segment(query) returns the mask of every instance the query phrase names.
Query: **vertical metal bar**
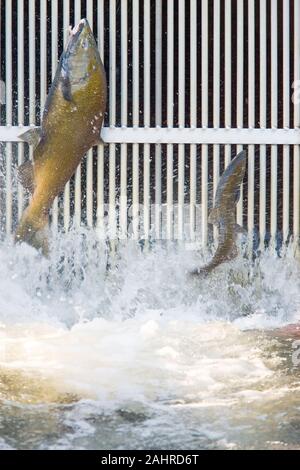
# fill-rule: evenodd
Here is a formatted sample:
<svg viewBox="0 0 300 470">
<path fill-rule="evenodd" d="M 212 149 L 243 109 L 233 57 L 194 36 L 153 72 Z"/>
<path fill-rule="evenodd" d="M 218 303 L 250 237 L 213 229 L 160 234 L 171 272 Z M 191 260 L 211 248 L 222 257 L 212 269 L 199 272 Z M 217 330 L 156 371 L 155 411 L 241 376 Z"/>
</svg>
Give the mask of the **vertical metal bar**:
<svg viewBox="0 0 300 470">
<path fill-rule="evenodd" d="M 109 123 L 111 128 L 114 128 L 116 121 L 116 0 L 111 0 L 109 3 L 109 68 L 110 72 L 109 77 Z M 116 144 L 109 144 L 109 218 L 109 229 L 110 237 L 112 241 L 116 239 L 116 194 L 115 196 L 116 188 Z M 114 250 L 114 244 L 110 245 Z"/>
<path fill-rule="evenodd" d="M 104 231 L 104 152 L 103 145 L 98 145 L 97 150 L 97 227 L 100 231 Z M 104 65 L 104 0 L 97 0 L 97 20 L 98 42 L 98 46 L 101 59 Z"/>
<path fill-rule="evenodd" d="M 76 170 L 75 177 L 75 201 L 74 206 L 75 210 L 74 214 L 75 226 L 79 227 L 81 223 L 81 164 L 79 164 Z M 75 0 L 75 6 L 74 13 L 75 24 L 79 23 L 79 22 L 81 18 L 81 0 Z"/>
<path fill-rule="evenodd" d="M 127 128 L 128 108 L 128 71 L 127 73 L 128 66 L 128 2 L 126 0 L 121 2 L 121 79 L 122 83 L 121 104 L 121 124 L 123 128 Z M 127 237 L 127 144 L 121 143 L 121 166 L 120 170 L 121 174 L 120 201 L 120 237 Z"/>
<path fill-rule="evenodd" d="M 178 112 L 178 120 L 179 128 L 184 128 L 185 122 L 185 0 L 179 0 L 178 5 L 178 18 L 179 22 L 178 29 L 179 40 L 178 51 L 178 105 L 179 103 Z M 184 233 L 184 222 L 183 218 L 184 214 L 184 198 L 185 160 L 185 155 L 184 157 L 185 148 L 185 144 L 179 144 L 178 147 L 178 239 L 182 241 Z"/>
<path fill-rule="evenodd" d="M 248 120 L 249 128 L 252 129 L 255 127 L 255 4 L 254 0 L 248 0 Z M 248 152 L 248 232 L 250 235 L 250 247 L 252 244 L 253 238 L 252 238 L 254 227 L 254 208 L 255 174 L 255 149 L 254 145 L 249 145 Z"/>
<path fill-rule="evenodd" d="M 278 50 L 277 29 L 277 15 L 278 17 L 277 9 L 278 7 L 277 0 L 272 0 L 271 5 L 271 124 L 272 128 L 276 129 L 278 120 L 277 116 L 278 106 L 278 93 L 277 89 L 278 83 L 278 67 L 277 54 Z M 277 229 L 277 189 L 278 179 L 277 175 L 278 165 L 277 145 L 272 145 L 271 148 L 271 236 L 273 245 L 275 246 Z"/>
<path fill-rule="evenodd" d="M 135 0 L 133 1 L 132 18 L 132 50 L 133 86 L 133 99 L 132 103 L 133 107 L 132 113 L 133 119 L 133 127 L 139 127 L 139 1 Z M 133 238 L 137 240 L 139 231 L 139 144 L 133 142 L 132 149 L 132 231 Z"/>
<path fill-rule="evenodd" d="M 6 85 L 6 125 L 8 126 L 12 125 L 12 4 L 10 0 L 6 0 L 5 7 L 5 32 L 6 36 L 5 40 L 6 58 L 6 79 L 5 77 Z M 8 236 L 11 233 L 12 227 L 12 143 L 10 142 L 6 144 L 6 232 Z"/>
<path fill-rule="evenodd" d="M 150 43 L 151 39 L 150 32 L 150 3 L 148 0 L 144 0 L 144 124 L 145 128 L 150 128 Z M 144 237 L 146 241 L 149 240 L 150 232 L 150 144 L 144 144 Z"/>
<path fill-rule="evenodd" d="M 266 0 L 261 0 L 260 3 L 260 96 L 259 100 L 260 106 L 260 128 L 265 129 L 267 125 L 267 70 L 267 23 Z M 266 145 L 260 145 L 260 178 L 259 201 L 259 223 L 260 245 L 261 250 L 264 249 L 266 230 Z"/>
<path fill-rule="evenodd" d="M 70 226 L 70 184 L 68 181 L 64 189 L 64 230 L 67 232 Z M 64 33 L 63 37 L 64 43 L 64 48 L 66 44 L 66 43 L 68 39 L 69 32 L 68 27 L 69 29 L 70 13 L 70 4 L 69 0 L 64 0 L 63 5 L 63 25 Z"/>
<path fill-rule="evenodd" d="M 155 118 L 156 126 L 161 126 L 162 104 L 162 91 L 161 87 L 162 77 L 162 0 L 156 0 L 155 23 Z M 162 223 L 161 216 L 162 191 L 161 184 L 161 145 L 156 143 L 155 148 L 155 226 L 156 236 L 159 240 L 161 236 Z"/>
<path fill-rule="evenodd" d="M 202 105 L 201 109 L 202 113 L 201 119 L 203 128 L 207 128 L 208 124 L 208 4 L 207 0 L 202 0 L 202 19 L 201 23 L 202 39 L 202 62 L 201 67 L 202 75 L 201 73 L 202 91 Z M 202 160 L 201 191 L 202 197 L 201 196 L 202 211 L 202 244 L 204 248 L 207 244 L 207 239 L 208 229 L 207 225 L 208 213 L 208 145 L 201 145 L 202 149 Z"/>
<path fill-rule="evenodd" d="M 24 125 L 24 0 L 19 0 L 17 8 L 18 8 L 18 29 L 17 33 L 18 37 L 18 57 L 17 61 L 18 81 L 18 125 L 20 126 Z M 18 219 L 20 219 L 23 211 L 24 195 L 22 185 L 18 182 Z M 18 167 L 22 164 L 24 160 L 24 143 L 18 143 Z"/>
<path fill-rule="evenodd" d="M 213 26 L 214 32 L 213 55 L 213 123 L 214 129 L 218 129 L 220 126 L 220 19 L 221 21 L 220 12 L 220 0 L 214 0 L 214 19 Z M 219 145 L 213 145 L 213 192 L 215 196 L 219 180 L 220 164 L 220 149 Z M 214 239 L 218 238 L 217 237 L 217 228 L 218 227 L 214 226 Z"/>
<path fill-rule="evenodd" d="M 70 23 L 69 25 L 70 19 L 70 0 L 63 0 L 63 40 L 65 46 L 69 36 L 69 29 Z"/>
<path fill-rule="evenodd" d="M 51 1 L 51 70 L 52 80 L 54 79 L 56 71 L 58 59 L 58 52 L 57 48 L 58 38 L 58 4 L 57 0 Z M 55 230 L 57 230 L 58 222 L 58 198 L 56 197 L 53 203 L 52 212 L 52 225 Z"/>
<path fill-rule="evenodd" d="M 35 125 L 36 115 L 35 111 L 36 109 L 36 93 L 35 78 L 36 80 L 35 73 L 35 48 L 36 50 L 35 43 L 35 2 L 30 0 L 29 5 L 29 23 L 28 27 L 29 31 L 29 125 Z M 32 156 L 32 148 L 31 151 L 31 158 Z"/>
<path fill-rule="evenodd" d="M 172 129 L 174 124 L 174 0 L 168 0 L 167 38 L 167 111 L 167 125 L 169 129 Z M 167 239 L 172 240 L 174 236 L 174 215 L 173 192 L 173 144 L 167 144 Z"/>
<path fill-rule="evenodd" d="M 86 171 L 86 218 L 87 218 L 86 222 L 88 227 L 93 227 L 93 150 L 92 148 L 87 152 Z M 87 0 L 86 4 L 87 14 L 87 19 L 90 25 L 91 29 L 93 29 L 93 2 Z"/>
<path fill-rule="evenodd" d="M 299 96 L 300 74 L 300 26 L 299 22 L 300 14 L 300 0 L 295 0 L 294 5 L 294 86 L 298 87 L 298 98 L 294 96 L 294 127 L 300 129 L 300 105 Z M 293 166 L 294 172 L 293 189 L 293 234 L 295 243 L 299 243 L 300 231 L 300 145 L 294 145 L 294 155 Z M 297 87 L 294 92 L 297 96 Z"/>
<path fill-rule="evenodd" d="M 3 87 L 3 85 L 0 81 L 1 84 L 0 85 L 1 86 L 0 91 L 0 107 L 3 102 L 3 93 L 4 91 L 2 87 Z M 2 67 L 2 59 L 1 54 L 2 38 L 0 33 L 0 67 Z M 2 13 L 1 4 L 2 0 L 0 0 L 0 25 L 1 23 Z M 2 125 L 2 113 L 0 113 L 0 125 Z M 0 71 L 0 79 L 2 79 L 2 74 Z"/>
<path fill-rule="evenodd" d="M 290 33 L 289 29 L 290 13 L 290 0 L 284 0 L 283 3 L 283 125 L 287 130 L 290 126 L 290 76 L 290 65 L 289 61 L 290 47 Z M 289 203 L 290 181 L 290 149 L 289 145 L 284 145 L 283 148 L 283 241 L 284 243 L 288 241 L 289 233 Z"/>
<path fill-rule="evenodd" d="M 225 0 L 225 127 L 230 129 L 231 125 L 231 119 L 232 97 L 231 88 L 232 84 L 231 79 L 232 74 L 231 69 L 231 64 L 232 60 L 231 49 L 232 45 L 231 36 L 231 9 L 232 7 L 231 0 Z M 226 144 L 225 149 L 225 166 L 229 165 L 231 158 L 231 146 Z"/>
<path fill-rule="evenodd" d="M 47 94 L 47 0 L 41 0 L 40 5 L 40 121 L 42 120 L 42 116 Z"/>
<path fill-rule="evenodd" d="M 191 0 L 190 11 L 190 124 L 191 128 L 197 128 L 197 0 Z M 196 229 L 196 199 L 197 167 L 196 163 L 197 151 L 197 146 L 192 144 L 190 147 L 190 233 L 191 241 L 195 241 Z"/>
<path fill-rule="evenodd" d="M 236 112 L 237 128 L 243 128 L 243 116 L 244 94 L 244 28 L 244 0 L 239 0 L 237 3 L 237 92 L 236 90 L 237 103 Z M 240 199 L 237 205 L 237 223 L 241 226 L 243 226 L 243 184 L 241 187 Z M 238 144 L 237 149 L 238 153 L 243 150 L 243 146 Z"/>
</svg>

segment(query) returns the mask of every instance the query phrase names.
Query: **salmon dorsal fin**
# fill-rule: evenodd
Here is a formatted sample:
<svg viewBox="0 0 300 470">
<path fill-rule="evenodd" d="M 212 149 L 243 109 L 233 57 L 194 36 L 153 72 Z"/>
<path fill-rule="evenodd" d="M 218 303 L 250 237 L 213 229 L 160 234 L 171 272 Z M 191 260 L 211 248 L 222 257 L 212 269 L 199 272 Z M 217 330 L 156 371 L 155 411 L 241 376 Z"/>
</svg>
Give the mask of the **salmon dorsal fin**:
<svg viewBox="0 0 300 470">
<path fill-rule="evenodd" d="M 31 161 L 26 161 L 18 167 L 18 178 L 23 187 L 27 190 L 32 194 L 33 194 L 35 185 L 34 184 L 34 174 L 33 165 Z"/>
<path fill-rule="evenodd" d="M 36 127 L 38 128 L 31 129 L 20 135 L 18 137 L 25 142 L 26 142 L 30 145 L 32 145 L 34 149 L 36 148 L 39 143 L 41 139 L 41 134 L 42 132 L 40 127 Z"/>
</svg>

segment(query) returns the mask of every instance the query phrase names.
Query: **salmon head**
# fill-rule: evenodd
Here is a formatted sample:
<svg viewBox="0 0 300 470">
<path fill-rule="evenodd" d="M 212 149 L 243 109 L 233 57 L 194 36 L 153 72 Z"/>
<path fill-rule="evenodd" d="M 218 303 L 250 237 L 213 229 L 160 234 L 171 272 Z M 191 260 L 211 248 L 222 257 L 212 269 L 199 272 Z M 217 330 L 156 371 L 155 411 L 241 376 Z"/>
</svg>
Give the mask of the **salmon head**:
<svg viewBox="0 0 300 470">
<path fill-rule="evenodd" d="M 91 29 L 87 19 L 83 19 L 72 29 L 71 27 L 67 45 L 61 59 L 61 78 L 63 95 L 65 99 L 70 100 L 72 99 L 72 94 L 83 87 L 86 86 L 93 73 L 102 65 L 98 49 Z"/>
</svg>

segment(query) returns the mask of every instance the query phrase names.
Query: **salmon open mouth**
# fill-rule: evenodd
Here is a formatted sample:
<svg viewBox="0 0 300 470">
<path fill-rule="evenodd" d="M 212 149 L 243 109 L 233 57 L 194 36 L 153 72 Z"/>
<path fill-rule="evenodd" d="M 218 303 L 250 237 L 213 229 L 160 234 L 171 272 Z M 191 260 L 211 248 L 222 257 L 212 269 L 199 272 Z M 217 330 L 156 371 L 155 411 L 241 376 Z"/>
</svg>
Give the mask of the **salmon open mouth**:
<svg viewBox="0 0 300 470">
<path fill-rule="evenodd" d="M 86 24 L 86 20 L 85 19 L 81 19 L 79 23 L 72 28 L 70 25 L 69 30 L 70 36 L 79 36 L 83 29 Z"/>
<path fill-rule="evenodd" d="M 84 29 L 88 24 L 87 20 L 85 19 L 81 19 L 79 23 L 72 28 L 72 26 L 69 26 L 69 36 L 68 38 L 66 52 L 71 49 L 77 44 L 77 40 L 78 40 L 81 34 Z"/>
</svg>

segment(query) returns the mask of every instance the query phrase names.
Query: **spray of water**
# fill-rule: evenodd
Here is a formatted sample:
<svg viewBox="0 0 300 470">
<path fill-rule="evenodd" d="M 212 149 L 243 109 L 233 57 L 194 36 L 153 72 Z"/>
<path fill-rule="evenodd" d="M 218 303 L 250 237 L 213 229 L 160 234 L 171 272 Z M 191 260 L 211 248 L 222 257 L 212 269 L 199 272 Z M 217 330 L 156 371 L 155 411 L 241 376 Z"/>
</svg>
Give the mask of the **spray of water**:
<svg viewBox="0 0 300 470">
<path fill-rule="evenodd" d="M 299 415 L 299 372 L 292 362 L 292 342 L 276 333 L 280 328 L 300 320 L 300 267 L 289 247 L 281 259 L 267 252 L 255 264 L 242 257 L 221 267 L 206 279 L 191 279 L 186 272 L 196 264 L 195 252 L 185 251 L 184 246 L 170 247 L 155 246 L 149 253 L 130 243 L 120 248 L 116 256 L 108 259 L 106 243 L 98 241 L 95 232 L 83 229 L 53 239 L 51 259 L 43 259 L 27 245 L 15 246 L 8 241 L 2 243 L 0 251 L 0 400 L 2 411 L 0 415 L 0 448 L 193 448 L 294 447 L 296 440 L 293 424 Z"/>
</svg>

